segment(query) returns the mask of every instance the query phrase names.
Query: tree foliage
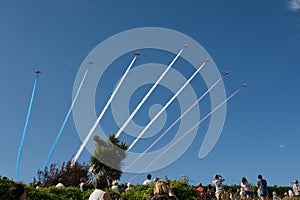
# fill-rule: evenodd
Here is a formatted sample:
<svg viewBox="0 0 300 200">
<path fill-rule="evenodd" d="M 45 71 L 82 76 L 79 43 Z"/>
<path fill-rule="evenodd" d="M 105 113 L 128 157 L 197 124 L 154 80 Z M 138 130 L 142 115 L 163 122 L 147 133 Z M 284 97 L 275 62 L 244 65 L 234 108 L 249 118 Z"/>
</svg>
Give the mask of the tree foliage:
<svg viewBox="0 0 300 200">
<path fill-rule="evenodd" d="M 94 137 L 95 144 L 96 146 L 95 151 L 93 156 L 92 156 L 90 161 L 93 167 L 94 173 L 96 174 L 100 172 L 106 174 L 110 183 L 111 184 L 113 180 L 119 180 L 122 174 L 121 168 L 122 166 L 122 160 L 126 158 L 126 151 L 128 148 L 125 142 L 121 142 L 118 138 L 117 139 L 113 133 L 109 137 L 109 141 L 105 141 L 101 139 L 97 136 Z"/>
<path fill-rule="evenodd" d="M 80 183 L 80 179 L 83 178 L 87 179 L 88 170 L 88 166 L 77 163 L 76 162 L 74 166 L 71 166 L 71 161 L 67 161 L 69 162 L 64 162 L 60 168 L 59 165 L 55 164 L 51 164 L 48 170 L 48 168 L 47 168 L 43 171 L 38 170 L 37 175 L 37 180 L 41 182 L 41 186 L 44 187 L 52 186 L 57 184 L 58 183 L 60 178 L 62 178 L 64 186 L 73 186 L 77 187 Z M 35 178 L 34 183 L 37 182 Z"/>
</svg>

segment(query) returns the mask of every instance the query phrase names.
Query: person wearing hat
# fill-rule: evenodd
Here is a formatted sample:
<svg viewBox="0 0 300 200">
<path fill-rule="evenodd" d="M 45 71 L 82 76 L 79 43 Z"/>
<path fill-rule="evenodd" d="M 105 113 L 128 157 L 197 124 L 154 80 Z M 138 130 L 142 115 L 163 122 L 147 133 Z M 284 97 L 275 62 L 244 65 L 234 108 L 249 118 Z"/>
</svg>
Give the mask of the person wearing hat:
<svg viewBox="0 0 300 200">
<path fill-rule="evenodd" d="M 300 186 L 298 184 L 298 180 L 296 179 L 295 178 L 294 183 L 292 188 L 293 190 L 294 196 L 299 197 L 300 197 Z"/>
<path fill-rule="evenodd" d="M 113 192 L 120 193 L 120 188 L 119 190 L 118 182 L 117 181 L 113 181 L 112 183 L 112 187 L 111 188 Z"/>
</svg>

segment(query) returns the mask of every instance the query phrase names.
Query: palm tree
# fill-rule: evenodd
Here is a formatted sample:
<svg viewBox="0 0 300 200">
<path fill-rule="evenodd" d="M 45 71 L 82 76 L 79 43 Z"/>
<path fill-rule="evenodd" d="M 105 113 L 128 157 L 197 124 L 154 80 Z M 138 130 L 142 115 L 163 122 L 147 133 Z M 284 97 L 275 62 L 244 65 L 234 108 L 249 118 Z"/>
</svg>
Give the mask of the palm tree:
<svg viewBox="0 0 300 200">
<path fill-rule="evenodd" d="M 121 168 L 122 166 L 122 160 L 126 158 L 126 151 L 128 147 L 125 142 L 119 142 L 121 141 L 117 138 L 116 138 L 114 134 L 110 134 L 108 142 L 101 139 L 97 136 L 93 137 L 96 144 L 96 148 L 93 156 L 92 156 L 90 161 L 93 166 L 93 173 L 96 174 L 100 172 L 106 174 L 108 178 L 108 180 L 110 184 L 115 180 L 119 180 L 122 174 Z"/>
</svg>

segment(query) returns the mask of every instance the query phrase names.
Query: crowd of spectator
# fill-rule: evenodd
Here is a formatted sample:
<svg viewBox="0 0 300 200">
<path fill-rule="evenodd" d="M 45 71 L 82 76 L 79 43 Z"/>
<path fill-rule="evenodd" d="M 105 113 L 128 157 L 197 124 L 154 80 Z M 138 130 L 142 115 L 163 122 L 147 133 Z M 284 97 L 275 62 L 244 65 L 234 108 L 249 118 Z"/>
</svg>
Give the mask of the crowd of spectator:
<svg viewBox="0 0 300 200">
<path fill-rule="evenodd" d="M 268 191 L 267 180 L 260 175 L 257 176 L 257 182 L 255 186 L 249 184 L 246 177 L 242 177 L 240 184 L 240 189 L 236 191 L 226 191 L 223 185 L 225 178 L 219 174 L 215 174 L 212 180 L 212 183 L 204 187 L 201 183 L 195 188 L 203 199 L 208 200 L 220 200 L 251 199 L 257 197 L 261 200 L 273 199 L 274 200 L 300 199 L 300 187 L 296 178 L 293 182 L 293 185 L 282 195 L 278 195 L 276 191 Z M 110 186 L 104 173 L 95 178 L 92 182 L 94 189 L 89 198 L 89 200 L 112 200 L 111 196 L 107 189 L 112 192 L 119 193 L 128 192 L 134 189 L 133 185 L 129 181 L 127 185 L 123 184 L 119 185 L 118 181 L 113 181 Z M 148 185 L 153 184 L 153 195 L 148 200 L 179 200 L 173 192 L 171 183 L 160 178 L 156 178 L 152 180 L 151 174 L 147 174 L 145 181 L 143 181 L 143 185 Z M 10 189 L 11 200 L 24 200 L 26 197 L 26 192 L 25 187 L 21 184 L 16 184 Z M 87 191 L 91 182 L 82 178 L 78 187 L 79 187 L 81 191 Z M 56 188 L 65 188 L 65 186 L 62 179 L 60 179 L 56 185 Z M 37 189 L 41 188 L 41 183 L 37 182 L 35 187 Z M 117 200 L 123 200 L 121 198 Z"/>
</svg>

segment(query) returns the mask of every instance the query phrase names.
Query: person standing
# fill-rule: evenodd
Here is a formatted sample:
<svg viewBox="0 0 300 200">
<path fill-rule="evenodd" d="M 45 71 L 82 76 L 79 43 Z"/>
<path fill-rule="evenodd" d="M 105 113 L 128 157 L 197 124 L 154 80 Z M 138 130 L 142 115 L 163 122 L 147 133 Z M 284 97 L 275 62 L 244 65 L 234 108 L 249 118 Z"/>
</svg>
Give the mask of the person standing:
<svg viewBox="0 0 300 200">
<path fill-rule="evenodd" d="M 298 180 L 296 179 L 295 178 L 294 183 L 292 188 L 293 190 L 293 192 L 296 197 L 300 197 L 300 186 L 298 184 Z"/>
<path fill-rule="evenodd" d="M 244 177 L 242 177 L 241 184 L 240 183 L 241 187 L 241 194 L 242 198 L 246 198 L 244 197 L 248 198 L 246 199 L 250 198 L 250 187 L 248 182 L 246 178 Z"/>
<path fill-rule="evenodd" d="M 211 184 L 210 183 L 207 187 L 205 198 L 206 199 L 210 200 L 210 199 L 214 198 L 215 195 Z"/>
<path fill-rule="evenodd" d="M 106 192 L 105 191 L 105 190 L 108 186 L 107 179 L 105 175 L 103 173 L 96 178 L 94 183 L 95 189 L 91 194 L 89 197 L 89 200 L 112 200 L 110 194 Z"/>
<path fill-rule="evenodd" d="M 205 193 L 204 188 L 202 185 L 202 183 L 199 183 L 198 187 L 197 188 L 198 193 L 199 191 L 200 196 L 204 198 L 205 197 Z"/>
<path fill-rule="evenodd" d="M 257 188 L 258 186 L 258 197 L 259 195 L 260 199 L 265 200 L 268 198 L 268 193 L 267 182 L 266 180 L 262 178 L 262 175 L 258 175 Z"/>
<path fill-rule="evenodd" d="M 222 199 L 222 195 L 226 194 L 225 193 L 225 190 L 223 186 L 222 182 L 226 180 L 219 174 L 215 174 L 214 177 L 213 181 L 211 182 L 215 185 L 216 191 L 216 193 L 215 193 L 217 200 L 221 200 Z"/>
</svg>

